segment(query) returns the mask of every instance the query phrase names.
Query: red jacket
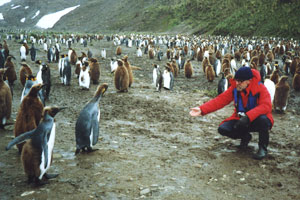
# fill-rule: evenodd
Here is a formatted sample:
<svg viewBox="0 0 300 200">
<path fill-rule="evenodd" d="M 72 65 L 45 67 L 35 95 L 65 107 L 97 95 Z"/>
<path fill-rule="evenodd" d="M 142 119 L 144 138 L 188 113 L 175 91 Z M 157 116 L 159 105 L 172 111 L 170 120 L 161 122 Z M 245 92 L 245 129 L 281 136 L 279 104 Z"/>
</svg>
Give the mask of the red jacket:
<svg viewBox="0 0 300 200">
<path fill-rule="evenodd" d="M 259 116 L 263 114 L 267 116 L 270 120 L 273 127 L 274 122 L 272 114 L 272 107 L 271 98 L 269 93 L 266 87 L 261 83 L 259 83 L 261 79 L 259 71 L 252 69 L 253 77 L 249 85 L 246 89 L 246 93 L 242 92 L 241 93 L 243 104 L 245 107 L 247 104 L 250 91 L 253 96 L 259 94 L 256 107 L 246 112 L 246 114 L 251 122 Z M 200 106 L 202 116 L 220 109 L 232 102 L 234 99 L 234 89 L 236 88 L 236 84 L 235 80 L 231 79 L 231 86 L 224 92 L 219 95 L 215 98 L 207 102 Z M 221 124 L 226 121 L 233 120 L 238 120 L 239 118 L 235 107 L 233 114 L 228 118 L 224 120 Z"/>
</svg>

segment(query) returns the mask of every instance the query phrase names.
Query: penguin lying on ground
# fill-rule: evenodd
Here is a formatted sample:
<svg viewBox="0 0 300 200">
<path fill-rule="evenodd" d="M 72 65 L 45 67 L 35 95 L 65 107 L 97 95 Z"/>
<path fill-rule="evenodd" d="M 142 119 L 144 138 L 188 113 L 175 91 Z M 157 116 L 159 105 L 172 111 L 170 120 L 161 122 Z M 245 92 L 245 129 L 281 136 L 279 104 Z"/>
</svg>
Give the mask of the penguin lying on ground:
<svg viewBox="0 0 300 200">
<path fill-rule="evenodd" d="M 52 162 L 52 153 L 54 145 L 55 139 L 55 126 L 56 128 L 54 117 L 58 112 L 65 108 L 63 107 L 44 107 L 41 121 L 38 126 L 34 129 L 30 131 L 23 133 L 14 139 L 7 145 L 6 150 L 9 150 L 13 145 L 21 143 L 29 139 L 25 144 L 22 151 L 21 158 L 25 173 L 28 178 L 28 183 L 32 183 L 34 181 L 36 185 L 42 185 L 48 183 L 42 180 L 44 176 L 47 179 L 54 178 L 58 176 L 58 174 L 48 174 L 46 173 L 50 166 Z"/>
<path fill-rule="evenodd" d="M 76 122 L 75 130 L 76 144 L 76 148 L 75 155 L 79 153 L 81 150 L 90 152 L 93 151 L 92 148 L 98 141 L 99 133 L 100 110 L 99 106 L 99 102 L 101 98 L 106 91 L 108 87 L 109 86 L 105 83 L 98 87 L 95 93 L 93 98 L 87 103 L 81 111 L 78 118 Z"/>
</svg>

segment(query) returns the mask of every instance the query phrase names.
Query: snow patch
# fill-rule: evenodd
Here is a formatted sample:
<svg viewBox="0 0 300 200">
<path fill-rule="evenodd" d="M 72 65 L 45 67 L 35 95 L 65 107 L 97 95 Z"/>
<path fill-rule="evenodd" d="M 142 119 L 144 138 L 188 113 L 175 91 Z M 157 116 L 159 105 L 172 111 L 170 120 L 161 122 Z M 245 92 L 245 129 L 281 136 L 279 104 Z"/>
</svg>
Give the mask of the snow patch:
<svg viewBox="0 0 300 200">
<path fill-rule="evenodd" d="M 21 5 L 18 5 L 13 7 L 10 9 L 15 9 L 21 7 Z"/>
<path fill-rule="evenodd" d="M 33 19 L 39 15 L 40 11 L 39 9 L 31 19 Z"/>
<path fill-rule="evenodd" d="M 77 5 L 77 6 L 72 7 L 64 9 L 65 10 L 58 11 L 58 12 L 46 15 L 41 18 L 36 25 L 37 26 L 44 29 L 52 28 L 56 22 L 60 20 L 60 18 L 73 10 L 80 6 L 81 5 Z"/>
<path fill-rule="evenodd" d="M 11 2 L 11 0 L 0 0 L 0 6 L 1 6 L 7 3 Z"/>
<path fill-rule="evenodd" d="M 24 23 L 26 19 L 27 18 L 23 18 L 19 21 L 23 23 Z"/>
<path fill-rule="evenodd" d="M 3 14 L 1 12 L 0 15 L 0 20 L 4 20 Z"/>
</svg>

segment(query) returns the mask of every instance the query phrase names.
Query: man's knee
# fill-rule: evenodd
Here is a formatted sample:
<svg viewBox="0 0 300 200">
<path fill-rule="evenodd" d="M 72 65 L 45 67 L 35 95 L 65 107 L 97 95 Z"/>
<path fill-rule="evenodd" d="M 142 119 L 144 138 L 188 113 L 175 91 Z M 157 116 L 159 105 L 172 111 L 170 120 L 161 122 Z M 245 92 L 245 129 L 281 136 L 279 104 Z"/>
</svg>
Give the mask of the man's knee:
<svg viewBox="0 0 300 200">
<path fill-rule="evenodd" d="M 253 122 L 253 124 L 255 127 L 255 129 L 258 129 L 264 131 L 268 131 L 271 127 L 271 123 L 269 119 L 266 115 L 260 115 L 260 116 L 256 118 Z"/>
</svg>

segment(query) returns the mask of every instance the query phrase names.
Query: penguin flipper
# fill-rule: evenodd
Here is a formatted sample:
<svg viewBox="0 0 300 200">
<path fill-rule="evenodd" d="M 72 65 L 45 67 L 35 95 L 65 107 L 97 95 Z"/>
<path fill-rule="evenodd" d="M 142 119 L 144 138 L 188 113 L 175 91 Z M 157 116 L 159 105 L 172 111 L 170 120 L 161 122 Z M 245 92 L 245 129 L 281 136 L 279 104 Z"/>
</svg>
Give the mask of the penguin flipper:
<svg viewBox="0 0 300 200">
<path fill-rule="evenodd" d="M 95 145 L 98 141 L 99 135 L 99 123 L 97 117 L 98 119 L 98 113 L 92 117 L 92 126 L 93 134 L 92 132 L 93 136 L 93 143 L 91 144 Z"/>
<path fill-rule="evenodd" d="M 172 90 L 174 85 L 174 77 L 172 72 L 170 72 L 170 78 L 171 76 L 170 85 L 170 90 Z"/>
<path fill-rule="evenodd" d="M 8 150 L 14 145 L 24 142 L 26 140 L 31 139 L 31 138 L 35 132 L 36 129 L 33 129 L 33 130 L 26 132 L 22 134 L 15 138 L 10 142 L 9 143 L 6 148 L 6 152 Z"/>
</svg>

